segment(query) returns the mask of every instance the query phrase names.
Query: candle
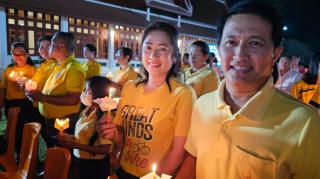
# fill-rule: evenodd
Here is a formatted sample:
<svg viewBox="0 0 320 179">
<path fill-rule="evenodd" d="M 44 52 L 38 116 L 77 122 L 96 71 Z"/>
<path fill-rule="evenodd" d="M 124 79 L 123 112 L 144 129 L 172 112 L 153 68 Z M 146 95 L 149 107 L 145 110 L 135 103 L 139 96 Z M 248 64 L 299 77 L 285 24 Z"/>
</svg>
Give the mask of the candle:
<svg viewBox="0 0 320 179">
<path fill-rule="evenodd" d="M 28 80 L 25 84 L 25 88 L 27 91 L 36 90 L 37 89 L 37 85 L 36 81 L 34 81 L 30 79 L 31 80 Z"/>
<path fill-rule="evenodd" d="M 157 179 L 156 170 L 157 166 L 158 165 L 154 164 L 152 166 L 153 175 L 153 179 Z"/>
<path fill-rule="evenodd" d="M 56 118 L 54 126 L 54 128 L 58 129 L 59 131 L 63 133 L 63 130 L 67 129 L 68 127 L 69 129 L 69 118 L 63 119 Z"/>
<path fill-rule="evenodd" d="M 18 74 L 14 71 L 12 71 L 9 75 L 9 76 L 13 81 L 14 79 L 17 75 Z"/>
<path fill-rule="evenodd" d="M 112 99 L 115 93 L 116 89 L 114 87 L 110 87 L 109 90 L 109 96 L 108 94 L 109 98 L 111 98 Z M 108 116 L 111 117 L 111 109 L 109 109 L 108 112 Z"/>
<path fill-rule="evenodd" d="M 109 90 L 109 96 L 108 94 L 109 98 L 111 98 L 112 99 L 115 94 L 116 89 L 114 87 L 110 87 Z"/>
<path fill-rule="evenodd" d="M 110 70 L 110 73 L 109 71 L 106 77 L 111 80 L 113 78 L 113 74 Z"/>
</svg>

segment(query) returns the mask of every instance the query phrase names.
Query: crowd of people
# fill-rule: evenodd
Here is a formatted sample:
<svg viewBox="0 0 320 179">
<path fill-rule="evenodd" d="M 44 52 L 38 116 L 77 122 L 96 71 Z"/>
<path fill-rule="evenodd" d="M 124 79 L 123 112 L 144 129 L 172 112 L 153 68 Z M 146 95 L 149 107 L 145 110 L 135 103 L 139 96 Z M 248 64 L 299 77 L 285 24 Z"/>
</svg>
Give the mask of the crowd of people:
<svg viewBox="0 0 320 179">
<path fill-rule="evenodd" d="M 141 68 L 138 73 L 130 64 L 132 50 L 126 47 L 121 47 L 116 50 L 115 58 L 119 65 L 114 76 L 101 77 L 101 67 L 97 60 L 97 48 L 91 44 L 86 44 L 83 48 L 83 55 L 86 60 L 82 63 L 78 62 L 74 55 L 74 34 L 66 32 L 57 32 L 52 36 L 46 36 L 39 40 L 39 53 L 42 59 L 41 64 L 35 67 L 24 44 L 16 41 L 11 47 L 12 63 L 3 71 L 0 89 L 0 107 L 4 107 L 6 116 L 10 107 L 21 107 L 16 128 L 16 144 L 17 160 L 19 160 L 23 125 L 29 122 L 39 122 L 42 126 L 41 134 L 48 147 L 61 146 L 68 148 L 73 154 L 71 178 L 101 178 L 137 179 L 149 173 L 153 164 L 157 164 L 156 173 L 170 175 L 177 179 L 194 178 L 204 179 L 221 178 L 289 178 L 320 178 L 320 155 L 317 151 L 320 146 L 320 86 L 320 54 L 316 53 L 310 61 L 308 69 L 302 66 L 298 55 L 291 56 L 283 53 L 281 45 L 282 35 L 282 21 L 280 15 L 273 7 L 261 2 L 246 0 L 233 5 L 221 19 L 217 31 L 217 45 L 219 54 L 211 53 L 207 44 L 202 41 L 196 41 L 191 44 L 189 53 L 180 55 L 178 45 L 178 30 L 172 25 L 165 22 L 155 22 L 146 27 L 143 33 L 141 44 Z M 54 126 L 56 118 L 62 119 L 69 118 L 70 126 L 62 135 Z M 104 107 L 116 101 L 112 97 L 119 97 L 115 111 Z M 25 85 L 30 79 L 38 84 L 35 89 L 28 89 Z M 217 65 L 217 54 L 221 60 L 221 67 Z"/>
</svg>

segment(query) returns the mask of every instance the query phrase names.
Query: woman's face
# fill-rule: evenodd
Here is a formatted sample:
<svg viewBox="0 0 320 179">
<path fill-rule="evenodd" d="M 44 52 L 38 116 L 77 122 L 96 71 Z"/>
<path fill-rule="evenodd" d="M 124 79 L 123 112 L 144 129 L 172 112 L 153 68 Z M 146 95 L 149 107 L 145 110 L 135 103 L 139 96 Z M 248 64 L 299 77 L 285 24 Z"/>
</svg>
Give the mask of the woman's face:
<svg viewBox="0 0 320 179">
<path fill-rule="evenodd" d="M 155 31 L 151 31 L 146 37 L 142 45 L 142 62 L 144 67 L 147 71 L 149 73 L 149 77 L 166 77 L 171 67 L 176 61 L 176 60 L 173 56 L 173 47 L 168 36 L 165 32 L 157 30 Z"/>
<path fill-rule="evenodd" d="M 87 47 L 84 47 L 83 50 L 83 54 L 84 58 L 89 59 L 94 59 L 94 53 L 90 51 Z"/>
<path fill-rule="evenodd" d="M 40 56 L 44 59 L 48 59 L 50 58 L 49 55 L 49 48 L 51 44 L 51 42 L 47 40 L 42 40 L 40 43 L 39 48 L 39 52 Z"/>
<path fill-rule="evenodd" d="M 17 47 L 12 50 L 12 54 L 13 60 L 18 67 L 22 67 L 26 65 L 27 63 L 27 59 L 29 55 L 28 54 L 24 49 L 25 48 L 19 47 Z"/>
</svg>

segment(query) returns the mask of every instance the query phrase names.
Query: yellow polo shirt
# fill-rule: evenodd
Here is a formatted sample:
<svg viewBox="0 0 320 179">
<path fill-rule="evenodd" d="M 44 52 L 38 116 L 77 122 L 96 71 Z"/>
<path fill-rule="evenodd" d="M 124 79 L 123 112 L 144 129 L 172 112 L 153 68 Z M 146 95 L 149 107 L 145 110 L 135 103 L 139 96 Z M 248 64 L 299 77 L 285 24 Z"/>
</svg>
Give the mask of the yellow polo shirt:
<svg viewBox="0 0 320 179">
<path fill-rule="evenodd" d="M 86 79 L 87 79 L 93 76 L 100 76 L 101 70 L 101 64 L 94 60 L 90 61 L 87 61 L 87 60 L 81 64 L 84 70 L 86 75 Z"/>
<path fill-rule="evenodd" d="M 63 96 L 70 92 L 81 92 L 84 90 L 85 80 L 85 75 L 83 69 L 81 65 L 73 56 L 69 56 L 62 64 L 57 64 L 54 68 L 45 85 L 42 91 L 43 94 L 53 96 Z M 44 102 L 39 102 L 39 110 L 42 115 L 46 118 L 56 118 L 79 112 L 80 102 L 75 105 L 66 106 L 56 105 Z"/>
<path fill-rule="evenodd" d="M 125 134 L 125 142 L 120 161 L 121 167 L 127 172 L 138 177 L 143 176 L 150 172 L 152 164 L 159 163 L 172 144 L 175 136 L 186 137 L 188 133 L 190 122 L 192 108 L 195 97 L 194 91 L 187 85 L 183 84 L 172 78 L 170 79 L 171 93 L 166 83 L 156 89 L 152 92 L 145 92 L 142 84 L 137 86 L 133 81 L 129 81 L 123 88 L 121 96 L 122 100 L 120 101 L 114 123 L 123 127 Z"/>
<path fill-rule="evenodd" d="M 197 100 L 193 110 L 190 129 L 185 147 L 190 154 L 197 158 L 196 171 L 197 178 L 202 179 L 236 179 L 240 178 L 261 179 L 265 179 L 286 178 L 281 174 L 288 169 L 294 175 L 294 179 L 303 179 L 320 178 L 320 155 L 319 151 L 320 143 L 320 117 L 312 107 L 308 106 L 276 89 L 273 85 L 271 77 L 263 88 L 254 96 L 235 114 L 231 113 L 230 108 L 223 99 L 225 86 L 225 81 L 222 82 L 217 91 L 205 95 Z"/>
<path fill-rule="evenodd" d="M 82 114 L 76 124 L 75 128 L 75 132 L 74 137 L 75 135 L 75 141 L 80 144 L 89 145 L 90 140 L 93 135 L 96 131 L 96 120 L 97 122 L 96 109 L 89 114 L 85 115 L 86 114 Z M 101 159 L 105 157 L 105 154 L 94 154 L 89 152 L 83 151 L 85 150 L 74 149 L 73 151 L 74 155 L 78 158 L 85 159 Z M 94 146 L 97 146 L 107 144 L 111 144 L 113 143 L 109 140 L 104 139 L 99 135 L 98 134 L 98 139 L 95 141 Z M 88 111 L 88 108 L 84 109 Z"/>
<path fill-rule="evenodd" d="M 318 87 L 318 85 L 316 84 L 307 84 L 302 80 L 300 81 L 299 81 L 295 84 L 294 85 L 291 90 L 291 95 L 296 98 L 300 99 L 302 101 L 307 104 L 309 104 L 310 101 L 315 92 Z"/>
<path fill-rule="evenodd" d="M 33 75 L 32 80 L 37 82 L 37 88 L 41 90 L 42 90 L 45 84 L 53 69 L 56 63 L 57 62 L 53 59 L 48 59 L 39 65 L 35 72 L 34 77 Z"/>
<path fill-rule="evenodd" d="M 114 77 L 113 76 L 113 81 L 122 86 L 128 81 L 130 80 L 134 80 L 136 79 L 138 74 L 131 65 L 129 65 L 124 69 L 120 69 L 120 66 L 117 70 Z"/>
<path fill-rule="evenodd" d="M 193 73 L 190 72 L 192 71 L 186 71 L 185 74 L 185 84 L 191 85 L 194 89 L 196 93 L 197 97 L 199 97 L 206 93 L 211 92 L 217 89 L 218 86 L 220 81 L 218 75 L 207 65 Z"/>
<path fill-rule="evenodd" d="M 3 71 L 2 75 L 1 88 L 5 88 L 6 90 L 5 99 L 9 100 L 18 99 L 24 99 L 26 98 L 24 90 L 23 90 L 17 86 L 17 82 L 12 80 L 9 76 L 12 72 L 16 72 L 21 77 L 25 77 L 29 79 L 31 79 L 35 72 L 35 67 L 27 64 L 23 67 L 18 67 L 14 65 L 15 66 L 9 66 Z"/>
</svg>

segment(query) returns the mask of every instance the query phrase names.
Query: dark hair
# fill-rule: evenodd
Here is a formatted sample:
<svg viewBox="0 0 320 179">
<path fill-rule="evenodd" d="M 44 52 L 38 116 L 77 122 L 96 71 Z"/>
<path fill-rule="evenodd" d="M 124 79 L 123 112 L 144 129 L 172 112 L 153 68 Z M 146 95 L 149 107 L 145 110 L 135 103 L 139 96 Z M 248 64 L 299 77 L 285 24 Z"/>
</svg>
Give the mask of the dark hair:
<svg viewBox="0 0 320 179">
<path fill-rule="evenodd" d="M 24 43 L 20 42 L 14 42 L 11 47 L 11 51 L 13 54 L 13 50 L 16 48 L 21 48 L 27 53 L 28 53 L 28 49 L 26 45 Z M 30 56 L 28 56 L 27 59 L 26 63 L 29 65 L 34 66 L 34 64 Z M 13 59 L 12 58 L 12 63 L 7 66 L 10 66 L 11 67 L 15 65 L 15 63 Z"/>
<path fill-rule="evenodd" d="M 189 58 L 189 53 L 184 53 L 183 57 Z"/>
<path fill-rule="evenodd" d="M 281 43 L 283 35 L 283 29 L 282 31 L 283 25 L 282 18 L 275 8 L 270 5 L 272 4 L 268 3 L 259 1 L 249 0 L 243 0 L 233 5 L 222 18 L 221 18 L 217 28 L 217 40 L 218 44 L 220 44 L 224 28 L 226 23 L 232 16 L 240 14 L 251 14 L 255 15 L 264 19 L 271 24 L 272 30 L 272 40 L 274 47 L 279 47 Z"/>
<path fill-rule="evenodd" d="M 45 40 L 51 42 L 52 38 L 52 36 L 51 35 L 47 35 L 43 37 L 38 40 L 37 45 L 40 46 L 40 43 Z"/>
<path fill-rule="evenodd" d="M 271 74 L 273 78 L 273 83 L 274 85 L 277 81 L 279 77 L 279 75 L 277 63 L 274 63 L 273 67 L 272 68 L 272 74 Z"/>
<path fill-rule="evenodd" d="M 74 38 L 74 34 L 69 32 L 58 32 L 54 33 L 54 34 L 52 39 L 56 41 L 57 40 L 65 45 L 65 49 L 66 48 L 68 52 L 74 52 L 75 48 Z"/>
<path fill-rule="evenodd" d="M 144 31 L 141 43 L 142 45 L 143 43 L 150 32 L 156 31 L 160 31 L 165 33 L 169 39 L 173 48 L 173 59 L 175 58 L 177 61 L 179 57 L 179 50 L 177 40 L 178 42 L 178 32 L 176 28 L 172 25 L 168 23 L 164 22 L 157 22 L 150 24 Z M 141 71 L 142 75 L 140 74 L 137 80 L 137 82 L 136 84 L 138 85 L 142 83 L 146 83 L 148 81 L 149 77 L 149 75 L 146 69 L 142 66 Z M 169 83 L 169 81 L 170 77 L 174 77 L 178 75 L 177 74 L 175 70 L 175 63 L 173 63 L 166 77 L 166 82 L 168 86 L 170 91 L 171 91 L 171 87 Z"/>
<path fill-rule="evenodd" d="M 106 77 L 98 76 L 94 76 L 87 79 L 87 82 L 92 92 L 92 99 L 101 98 L 102 98 L 108 95 L 108 91 L 106 89 L 109 87 L 107 86 L 117 87 L 117 85 Z M 98 137 L 98 134 L 96 130 L 89 140 L 89 145 L 93 146 Z M 97 121 L 102 117 L 103 113 L 99 107 L 97 111 L 96 110 Z"/>
<path fill-rule="evenodd" d="M 116 87 L 116 84 L 107 78 L 106 77 L 98 76 L 94 76 L 87 79 L 87 82 L 92 92 L 92 98 L 94 99 L 98 98 L 102 98 L 108 95 L 108 91 L 104 90 L 109 86 Z"/>
<path fill-rule="evenodd" d="M 124 47 L 120 47 L 116 50 L 122 50 L 124 57 L 129 56 L 128 62 L 131 60 L 132 56 L 132 50 L 130 48 Z"/>
<path fill-rule="evenodd" d="M 201 48 L 201 50 L 202 54 L 207 55 L 209 54 L 209 47 L 206 42 L 202 41 L 198 40 L 200 41 L 197 41 L 193 42 L 191 46 L 196 46 Z"/>
<path fill-rule="evenodd" d="M 97 52 L 97 47 L 96 49 L 95 45 L 91 44 L 85 44 L 84 48 L 85 47 L 89 49 L 88 50 L 94 54 L 94 58 L 96 56 Z"/>
<path fill-rule="evenodd" d="M 309 63 L 309 69 L 307 73 L 305 75 L 303 79 L 303 81 L 307 83 L 308 84 L 316 84 L 317 80 L 318 77 L 319 79 L 318 73 L 319 69 L 320 57 L 320 51 L 318 51 L 318 52 L 314 54 Z"/>
</svg>

